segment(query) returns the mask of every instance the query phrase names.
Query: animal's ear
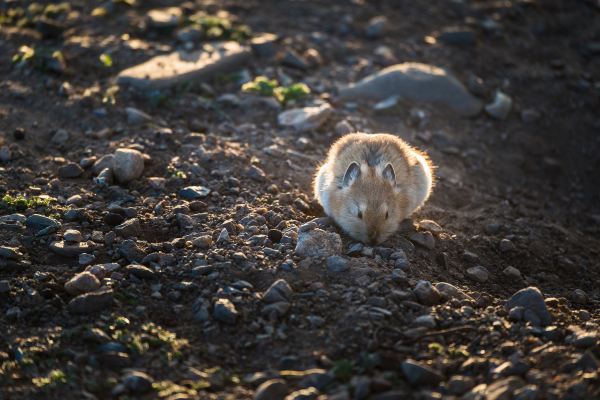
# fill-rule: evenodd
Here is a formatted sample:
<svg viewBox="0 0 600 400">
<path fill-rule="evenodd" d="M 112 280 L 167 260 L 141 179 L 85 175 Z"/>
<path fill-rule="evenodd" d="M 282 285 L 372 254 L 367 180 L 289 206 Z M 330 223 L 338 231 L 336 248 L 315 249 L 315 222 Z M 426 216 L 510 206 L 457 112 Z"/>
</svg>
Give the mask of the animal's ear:
<svg viewBox="0 0 600 400">
<path fill-rule="evenodd" d="M 394 170 L 392 165 L 391 164 L 387 164 L 382 173 L 383 178 L 387 180 L 394 186 L 395 186 L 396 182 L 396 178 Z"/>
<path fill-rule="evenodd" d="M 344 175 L 342 183 L 342 187 L 348 187 L 352 185 L 359 177 L 361 173 L 360 168 L 360 167 L 356 162 L 352 162 L 348 167 Z"/>
</svg>

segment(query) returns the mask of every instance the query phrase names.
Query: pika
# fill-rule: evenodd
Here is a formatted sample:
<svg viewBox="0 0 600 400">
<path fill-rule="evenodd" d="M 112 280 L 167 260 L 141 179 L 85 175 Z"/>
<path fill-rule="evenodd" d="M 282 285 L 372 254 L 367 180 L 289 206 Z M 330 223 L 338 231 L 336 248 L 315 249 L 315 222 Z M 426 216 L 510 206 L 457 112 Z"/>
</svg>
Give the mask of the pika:
<svg viewBox="0 0 600 400">
<path fill-rule="evenodd" d="M 335 142 L 330 149 L 324 163 L 319 167 L 314 180 L 314 195 L 325 211 L 349 236 L 368 244 L 377 244 L 384 241 L 397 230 L 400 222 L 422 206 L 430 195 L 434 183 L 433 166 L 426 154 L 410 146 L 397 136 L 382 133 L 378 134 L 352 133 L 344 136 Z"/>
</svg>

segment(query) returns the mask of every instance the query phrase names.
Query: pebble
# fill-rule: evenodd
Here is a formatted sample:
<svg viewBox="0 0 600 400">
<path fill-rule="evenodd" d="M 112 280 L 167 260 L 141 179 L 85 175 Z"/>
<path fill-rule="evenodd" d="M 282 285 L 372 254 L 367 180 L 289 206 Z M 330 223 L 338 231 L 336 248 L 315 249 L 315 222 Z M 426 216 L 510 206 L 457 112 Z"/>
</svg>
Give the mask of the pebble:
<svg viewBox="0 0 600 400">
<path fill-rule="evenodd" d="M 339 93 L 341 100 L 349 100 L 354 101 L 362 99 L 380 101 L 396 95 L 407 101 L 417 103 L 430 103 L 441 104 L 453 110 L 458 114 L 464 116 L 472 116 L 478 114 L 482 107 L 481 101 L 472 95 L 457 78 L 439 67 L 418 63 L 408 62 L 391 66 L 365 78 L 357 83 L 346 87 L 340 88 Z"/>
<path fill-rule="evenodd" d="M 129 393 L 138 394 L 143 394 L 151 391 L 154 380 L 152 377 L 145 373 L 140 371 L 132 371 L 127 373 L 123 379 L 122 382 L 125 387 Z"/>
<path fill-rule="evenodd" d="M 317 129 L 324 125 L 331 115 L 333 110 L 329 103 L 323 103 L 323 105 L 300 108 L 289 109 L 279 114 L 278 119 L 278 124 L 284 127 L 289 127 L 301 132 Z"/>
<path fill-rule="evenodd" d="M 91 314 L 102 310 L 113 304 L 113 290 L 105 288 L 92 292 L 81 294 L 72 299 L 69 303 L 68 306 L 69 311 L 73 314 Z"/>
<path fill-rule="evenodd" d="M 69 281 L 65 283 L 64 288 L 69 294 L 74 295 L 91 292 L 98 289 L 101 284 L 97 277 L 93 274 L 89 272 L 81 272 L 72 277 Z"/>
<path fill-rule="evenodd" d="M 572 293 L 571 295 L 571 299 L 575 304 L 579 304 L 583 305 L 587 304 L 589 300 L 588 296 L 586 292 L 580 289 L 575 289 Z"/>
<path fill-rule="evenodd" d="M 485 106 L 485 111 L 491 116 L 496 119 L 502 120 L 506 118 L 511 110 L 513 101 L 509 96 L 499 90 L 495 91 L 493 102 Z"/>
<path fill-rule="evenodd" d="M 333 273 L 339 273 L 348 271 L 350 268 L 350 261 L 342 256 L 336 255 L 328 256 L 326 262 L 328 272 Z"/>
<path fill-rule="evenodd" d="M 523 307 L 523 318 L 528 321 L 537 326 L 548 326 L 552 321 L 552 317 L 548 310 L 542 294 L 538 288 L 534 287 L 527 287 L 516 292 L 507 302 L 505 307 L 507 311 L 511 311 L 515 307 Z"/>
<path fill-rule="evenodd" d="M 435 248 L 435 239 L 430 231 L 423 232 L 414 232 L 409 234 L 409 239 L 413 242 L 427 249 L 431 250 Z"/>
<path fill-rule="evenodd" d="M 513 251 L 516 247 L 513 242 L 509 239 L 508 239 L 505 238 L 500 241 L 499 246 L 500 251 L 504 253 L 508 252 Z"/>
<path fill-rule="evenodd" d="M 309 65 L 305 58 L 301 56 L 296 52 L 288 48 L 282 56 L 280 60 L 281 64 L 288 67 L 298 69 L 303 71 L 308 69 Z"/>
<path fill-rule="evenodd" d="M 108 169 L 112 170 L 114 162 L 114 154 L 108 154 L 103 156 L 94 162 L 92 169 L 93 174 L 97 175 L 98 174 L 102 171 L 108 168 Z"/>
<path fill-rule="evenodd" d="M 342 251 L 342 241 L 339 234 L 325 231 L 317 228 L 311 230 L 299 232 L 297 242 L 295 249 L 295 255 L 302 257 L 327 257 L 340 254 Z"/>
<path fill-rule="evenodd" d="M 77 230 L 71 229 L 69 229 L 65 231 L 63 235 L 63 239 L 67 242 L 80 242 L 83 240 L 81 232 Z"/>
<path fill-rule="evenodd" d="M 11 247 L 5 246 L 0 246 L 0 258 L 2 258 L 16 260 L 20 259 L 20 258 L 24 255 L 19 252 L 18 248 Z"/>
<path fill-rule="evenodd" d="M 84 171 L 79 164 L 72 162 L 58 168 L 58 177 L 61 179 L 71 179 L 76 178 L 82 175 Z"/>
<path fill-rule="evenodd" d="M 225 243 L 229 241 L 230 237 L 229 233 L 227 229 L 228 228 L 223 228 L 219 234 L 218 238 L 217 239 L 217 243 Z"/>
<path fill-rule="evenodd" d="M 114 154 L 113 167 L 112 171 L 116 180 L 120 183 L 127 183 L 139 178 L 142 174 L 144 169 L 144 159 L 142 153 L 137 150 L 124 148 L 121 148 L 116 150 Z"/>
<path fill-rule="evenodd" d="M 0 149 L 0 161 L 3 162 L 7 162 L 11 160 L 13 156 L 12 152 L 8 146 L 1 146 Z"/>
<path fill-rule="evenodd" d="M 80 254 L 85 253 L 92 252 L 96 246 L 93 243 L 83 242 L 68 243 L 64 241 L 54 241 L 49 246 L 50 250 L 62 256 L 67 257 L 78 257 Z"/>
<path fill-rule="evenodd" d="M 512 266 L 507 266 L 503 271 L 503 275 L 509 279 L 513 281 L 518 281 L 522 280 L 522 276 L 520 271 L 516 268 Z"/>
<path fill-rule="evenodd" d="M 55 145 L 60 147 L 65 145 L 69 140 L 71 135 L 70 135 L 69 131 L 68 131 L 64 129 L 57 129 L 51 139 L 51 143 Z"/>
<path fill-rule="evenodd" d="M 421 220 L 418 224 L 420 229 L 427 231 L 428 231 L 434 234 L 441 233 L 443 230 L 441 226 L 436 222 L 431 220 Z"/>
<path fill-rule="evenodd" d="M 461 300 L 469 300 L 473 301 L 474 299 L 470 296 L 455 286 L 449 283 L 445 282 L 437 282 L 434 286 L 438 291 L 441 295 L 444 300 L 456 299 Z"/>
<path fill-rule="evenodd" d="M 489 271 L 484 267 L 479 265 L 467 269 L 466 274 L 469 278 L 477 282 L 483 283 L 487 281 L 489 278 Z"/>
<path fill-rule="evenodd" d="M 118 235 L 124 238 L 135 237 L 141 235 L 141 226 L 140 222 L 138 218 L 132 218 L 115 227 L 114 232 Z"/>
<path fill-rule="evenodd" d="M 266 303 L 273 303 L 283 301 L 289 302 L 293 294 L 293 290 L 287 282 L 283 279 L 279 279 L 272 283 L 270 287 L 264 292 L 262 300 Z"/>
<path fill-rule="evenodd" d="M 423 386 L 436 385 L 444 378 L 440 373 L 425 365 L 414 360 L 408 359 L 401 364 L 402 372 L 409 383 L 414 386 Z"/>
<path fill-rule="evenodd" d="M 209 188 L 202 186 L 187 186 L 189 187 L 182 188 L 179 192 L 179 196 L 184 199 L 189 200 L 195 200 L 207 197 L 211 191 Z"/>
<path fill-rule="evenodd" d="M 129 124 L 136 125 L 152 121 L 152 117 L 146 113 L 136 108 L 132 107 L 126 107 L 125 112 L 127 117 L 127 121 Z"/>
<path fill-rule="evenodd" d="M 253 37 L 250 41 L 250 45 L 253 51 L 260 57 L 265 58 L 269 58 L 273 57 L 276 53 L 276 43 L 279 38 L 276 34 L 268 33 L 263 33 Z"/>
<path fill-rule="evenodd" d="M 254 400 L 284 400 L 284 399 L 288 392 L 288 387 L 285 381 L 281 379 L 273 379 L 262 383 L 257 389 L 254 395 Z"/>
<path fill-rule="evenodd" d="M 429 281 L 423 280 L 419 280 L 413 290 L 413 292 L 419 303 L 430 306 L 435 305 L 440 303 L 442 299 L 442 295 Z"/>
<path fill-rule="evenodd" d="M 230 300 L 226 299 L 218 299 L 214 305 L 213 313 L 213 317 L 217 320 L 221 322 L 234 325 L 238 316 L 238 312 L 234 304 Z"/>
<path fill-rule="evenodd" d="M 443 30 L 443 32 L 438 35 L 437 40 L 441 42 L 449 45 L 462 46 L 473 46 L 475 43 L 475 32 L 469 29 L 460 27 L 454 27 Z"/>
<path fill-rule="evenodd" d="M 385 29 L 388 22 L 386 16 L 376 16 L 369 20 L 365 29 L 365 34 L 367 38 L 374 39 L 380 38 L 384 35 Z"/>
<path fill-rule="evenodd" d="M 314 387 L 310 387 L 310 388 L 303 389 L 290 393 L 287 397 L 286 395 L 285 400 L 314 400 L 318 397 L 320 392 L 315 388 Z"/>
<path fill-rule="evenodd" d="M 471 389 L 475 386 L 475 380 L 471 377 L 467 376 L 455 375 L 449 379 L 447 383 L 448 391 L 452 394 L 458 396 L 463 394 Z"/>
<path fill-rule="evenodd" d="M 8 280 L 0 280 L 0 294 L 10 293 L 11 288 L 10 283 Z"/>
<path fill-rule="evenodd" d="M 336 135 L 341 136 L 351 133 L 356 132 L 356 129 L 346 120 L 340 120 L 335 126 L 335 131 Z"/>
<path fill-rule="evenodd" d="M 155 272 L 151 269 L 143 265 L 137 264 L 131 264 L 125 267 L 126 271 L 140 279 L 151 279 L 155 277 Z"/>
<path fill-rule="evenodd" d="M 252 165 L 248 168 L 248 176 L 249 178 L 258 182 L 265 182 L 267 179 L 265 172 L 260 168 L 258 166 Z"/>
</svg>

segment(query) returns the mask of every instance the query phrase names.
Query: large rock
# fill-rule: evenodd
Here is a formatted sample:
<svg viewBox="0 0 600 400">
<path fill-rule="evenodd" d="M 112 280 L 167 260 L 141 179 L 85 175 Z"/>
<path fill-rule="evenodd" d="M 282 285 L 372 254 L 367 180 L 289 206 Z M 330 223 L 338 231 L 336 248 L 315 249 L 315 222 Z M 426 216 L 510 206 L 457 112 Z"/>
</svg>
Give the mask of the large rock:
<svg viewBox="0 0 600 400">
<path fill-rule="evenodd" d="M 299 232 L 297 244 L 295 250 L 295 254 L 300 257 L 327 257 L 340 254 L 342 251 L 342 243 L 340 235 L 336 233 L 328 232 L 317 228 L 312 230 Z"/>
<path fill-rule="evenodd" d="M 301 108 L 296 108 L 284 111 L 278 117 L 278 122 L 281 126 L 293 128 L 298 131 L 306 131 L 319 128 L 326 122 L 331 114 L 333 109 L 327 102 L 318 106 L 313 106 Z"/>
<path fill-rule="evenodd" d="M 468 92 L 462 83 L 455 77 L 445 70 L 431 65 L 409 62 L 388 67 L 377 73 L 369 76 L 355 84 L 340 89 L 339 94 L 341 99 L 353 100 L 364 99 L 379 101 L 395 96 L 411 102 L 422 103 L 433 103 L 445 106 L 453 110 L 461 116 L 472 116 L 477 114 L 481 111 L 482 105 L 481 101 Z"/>
<path fill-rule="evenodd" d="M 248 47 L 243 46 L 236 42 L 219 42 L 204 46 L 204 50 L 189 52 L 179 51 L 155 57 L 141 64 L 127 69 L 118 74 L 117 84 L 130 84 L 141 89 L 154 89 L 163 88 L 185 83 L 203 81 L 208 79 L 215 75 L 240 68 L 250 57 L 251 53 Z"/>
<path fill-rule="evenodd" d="M 134 149 L 129 149 L 123 148 L 115 150 L 113 165 L 113 173 L 118 182 L 123 183 L 127 183 L 138 178 L 142 175 L 144 168 L 144 161 L 142 153 Z"/>
<path fill-rule="evenodd" d="M 538 288 L 534 287 L 528 287 L 518 291 L 507 301 L 506 306 L 507 311 L 509 311 L 516 307 L 523 307 L 523 318 L 534 325 L 541 326 L 548 326 L 552 321 L 552 317 L 547 308 L 542 294 Z"/>
</svg>

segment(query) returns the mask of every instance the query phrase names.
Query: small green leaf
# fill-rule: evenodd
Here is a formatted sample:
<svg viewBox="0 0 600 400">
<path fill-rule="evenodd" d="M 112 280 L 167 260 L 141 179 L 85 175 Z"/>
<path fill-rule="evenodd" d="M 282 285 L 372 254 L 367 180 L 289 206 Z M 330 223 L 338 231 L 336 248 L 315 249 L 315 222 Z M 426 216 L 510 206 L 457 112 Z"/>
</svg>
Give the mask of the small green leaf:
<svg viewBox="0 0 600 400">
<path fill-rule="evenodd" d="M 99 58 L 99 59 L 105 67 L 109 68 L 113 66 L 113 60 L 110 54 L 106 53 L 102 53 Z"/>
</svg>

